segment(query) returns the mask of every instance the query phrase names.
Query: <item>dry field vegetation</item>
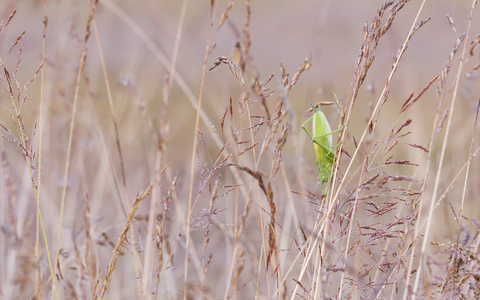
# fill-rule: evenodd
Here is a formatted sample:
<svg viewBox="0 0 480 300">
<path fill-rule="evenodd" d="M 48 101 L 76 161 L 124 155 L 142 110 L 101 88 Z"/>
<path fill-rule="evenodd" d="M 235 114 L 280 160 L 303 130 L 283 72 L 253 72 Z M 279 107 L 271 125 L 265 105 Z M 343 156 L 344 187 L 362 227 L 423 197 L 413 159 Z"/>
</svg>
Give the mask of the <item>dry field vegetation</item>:
<svg viewBox="0 0 480 300">
<path fill-rule="evenodd" d="M 401 1 L 216 1 L 4 1 L 0 5 L 0 160 L 0 299 L 478 299 L 480 295 L 480 180 L 478 114 L 480 95 L 480 17 L 476 1 L 431 0 Z M 336 152 L 329 187 L 321 191 L 313 144 L 301 127 L 312 115 L 308 102 L 330 104 L 321 107 L 332 127 Z"/>
</svg>

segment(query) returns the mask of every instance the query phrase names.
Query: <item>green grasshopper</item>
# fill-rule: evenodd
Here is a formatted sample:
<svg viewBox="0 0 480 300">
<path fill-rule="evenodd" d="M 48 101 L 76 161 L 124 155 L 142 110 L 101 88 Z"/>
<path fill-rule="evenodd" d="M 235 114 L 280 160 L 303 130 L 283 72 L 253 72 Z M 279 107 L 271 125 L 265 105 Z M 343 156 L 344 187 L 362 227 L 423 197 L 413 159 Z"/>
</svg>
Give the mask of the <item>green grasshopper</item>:
<svg viewBox="0 0 480 300">
<path fill-rule="evenodd" d="M 330 182 L 332 169 L 335 157 L 335 151 L 341 145 L 339 144 L 332 148 L 332 134 L 341 131 L 344 127 L 332 132 L 329 124 L 323 112 L 319 109 L 317 110 L 314 105 L 310 102 L 314 115 L 303 123 L 302 127 L 314 144 L 314 147 L 316 155 L 316 161 L 318 172 L 318 179 L 321 183 L 321 190 L 323 191 L 324 184 Z M 312 133 L 311 135 L 305 126 L 310 121 L 312 121 Z"/>
</svg>

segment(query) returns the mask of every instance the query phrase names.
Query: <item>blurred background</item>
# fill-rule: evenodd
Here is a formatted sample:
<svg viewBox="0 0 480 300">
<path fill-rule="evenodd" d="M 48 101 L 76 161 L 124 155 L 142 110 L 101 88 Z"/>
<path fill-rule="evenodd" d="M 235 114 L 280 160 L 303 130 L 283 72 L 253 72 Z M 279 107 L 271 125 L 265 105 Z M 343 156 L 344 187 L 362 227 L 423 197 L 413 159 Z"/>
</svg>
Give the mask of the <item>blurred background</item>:
<svg viewBox="0 0 480 300">
<path fill-rule="evenodd" d="M 216 1 L 213 11 L 209 1 L 155 1 L 99 0 L 87 44 L 87 55 L 80 81 L 76 84 L 89 13 L 88 1 L 46 1 L 46 12 L 42 1 L 4 1 L 0 2 L 0 18 L 4 26 L 12 12 L 17 12 L 9 24 L 0 31 L 0 54 L 2 65 L 12 74 L 17 67 L 16 77 L 19 83 L 22 118 L 26 135 L 30 137 L 35 153 L 34 164 L 38 163 L 40 101 L 42 79 L 44 83 L 41 207 L 52 257 L 59 250 L 63 274 L 58 276 L 60 294 L 67 298 L 73 295 L 90 299 L 97 276 L 104 278 L 113 248 L 124 225 L 131 204 L 137 193 L 146 189 L 158 173 L 158 150 L 154 132 L 165 132 L 160 169 L 165 168 L 160 181 L 158 213 L 163 219 L 162 208 L 176 176 L 174 204 L 168 208 L 168 233 L 163 236 L 171 244 L 163 249 L 172 262 L 151 278 L 162 277 L 155 293 L 150 282 L 147 286 L 158 299 L 183 298 L 183 260 L 185 256 L 185 231 L 193 144 L 197 101 L 202 88 L 202 107 L 210 123 L 201 121 L 199 129 L 203 134 L 199 141 L 195 163 L 194 200 L 198 193 L 199 203 L 192 211 L 191 222 L 203 229 L 192 237 L 192 249 L 201 253 L 204 246 L 204 230 L 208 201 L 200 191 L 203 183 L 199 175 L 213 167 L 220 152 L 208 130 L 221 131 L 222 119 L 231 102 L 237 106 L 242 95 L 240 83 L 225 64 L 206 72 L 202 84 L 202 71 L 207 46 L 212 47 L 205 66 L 209 70 L 219 56 L 232 57 L 237 41 L 244 43 L 245 3 L 236 0 L 223 26 L 218 26 L 229 1 Z M 383 1 L 319 0 L 277 1 L 251 1 L 250 50 L 246 78 L 265 82 L 275 74 L 267 86 L 278 93 L 267 104 L 273 110 L 281 90 L 281 63 L 292 77 L 310 54 L 312 64 L 288 95 L 292 140 L 287 139 L 282 163 L 286 168 L 291 191 L 301 194 L 311 191 L 319 195 L 314 152 L 300 125 L 310 117 L 308 102 L 333 101 L 336 97 L 344 107 L 352 95 L 353 76 L 366 24 L 370 25 Z M 26 160 L 15 144 L 3 139 L 0 144 L 4 156 L 0 190 L 2 236 L 0 240 L 2 296 L 8 299 L 38 296 L 34 281 L 38 271 L 41 275 L 41 296 L 51 297 L 51 285 L 43 240 L 40 244 L 40 261 L 32 259 L 36 231 L 36 204 Z M 418 20 L 431 19 L 412 38 L 389 88 L 389 101 L 378 121 L 378 136 L 386 135 L 403 104 L 412 93 L 418 94 L 428 82 L 441 73 L 458 38 L 467 28 L 471 5 L 469 1 L 436 0 L 426 2 Z M 375 51 L 375 60 L 359 92 L 348 135 L 358 138 L 362 135 L 374 104 L 382 92 L 395 55 L 405 40 L 421 5 L 421 1 L 411 1 L 400 12 Z M 442 185 L 445 190 L 468 159 L 475 110 L 480 93 L 478 70 L 468 73 L 479 61 L 478 49 L 467 57 L 461 75 Z M 153 207 L 149 200 L 141 203 L 134 228 L 137 240 L 127 239 L 125 252 L 119 261 L 106 297 L 110 299 L 133 299 L 145 285 L 139 276 L 138 267 L 144 259 L 148 216 Z M 227 288 L 236 253 L 229 235 L 221 231 L 218 224 L 210 245 L 218 260 L 212 260 L 210 274 L 200 281 L 192 270 L 192 286 L 205 281 L 204 298 L 234 297 Z M 436 87 L 432 85 L 409 115 L 414 121 L 409 142 L 427 148 L 437 107 Z M 312 230 L 317 216 L 302 194 L 293 205 L 286 205 L 286 197 L 276 198 L 278 213 L 303 218 L 307 233 Z M 433 239 L 445 241 L 457 236 L 456 220 L 446 202 L 436 212 Z M 253 207 L 245 233 L 252 245 L 244 251 L 261 255 L 255 244 L 262 245 L 260 211 L 268 218 L 267 205 L 262 208 Z M 18 138 L 19 133 L 12 117 L 11 96 L 2 75 L 0 123 Z M 78 253 L 84 254 L 89 237 L 85 229 L 90 221 L 95 267 L 88 280 L 80 278 Z M 265 282 L 244 279 L 238 293 L 239 300 L 257 296 L 269 299 L 276 288 L 257 288 Z M 420 179 L 438 163 L 425 170 L 425 154 L 400 145 L 397 154 L 421 166 L 410 175 Z M 242 216 L 243 203 L 233 214 L 234 201 L 227 196 L 217 207 L 228 212 L 217 216 L 227 231 L 234 227 L 232 219 Z M 164 90 L 172 59 L 176 55 L 176 76 L 172 83 L 168 111 L 165 116 Z M 66 183 L 64 177 L 76 87 L 78 94 L 69 170 Z M 277 220 L 285 247 L 292 247 L 297 223 L 290 230 L 283 220 Z M 226 169 L 206 181 L 213 185 L 216 177 L 224 189 L 238 184 Z M 323 109 L 333 129 L 339 128 L 340 108 L 333 104 Z M 60 248 L 57 243 L 63 189 L 65 185 L 66 197 Z M 474 43 L 480 24 L 477 10 L 471 24 L 471 33 L 466 43 Z M 469 219 L 478 219 L 478 204 L 471 198 L 465 206 Z M 473 168 L 470 195 L 478 195 L 478 163 Z M 174 50 L 182 8 L 186 8 L 177 54 Z M 109 100 L 110 91 L 122 155 L 120 159 Z M 445 100 L 452 96 L 454 77 L 448 77 Z M 42 41 L 45 45 L 44 77 L 37 71 L 42 62 Z M 276 181 L 275 191 L 281 195 L 285 183 Z M 262 107 L 258 104 L 252 108 L 252 114 L 261 114 Z M 10 51 L 10 47 L 25 30 L 22 40 Z M 351 154 L 354 150 L 351 138 L 345 148 Z M 271 161 L 264 161 L 259 170 L 269 169 Z M 453 204 L 462 191 L 458 190 L 450 198 Z M 214 12 L 213 28 L 208 41 L 211 17 Z M 24 94 L 23 86 L 36 76 Z M 103 62 L 108 78 L 109 92 L 102 66 Z M 298 176 L 298 163 L 306 173 Z M 45 13 L 48 21 L 43 41 Z M 142 110 L 141 105 L 151 120 L 150 125 Z M 85 221 L 87 206 L 90 220 Z M 6 130 L 3 135 L 14 140 Z M 402 175 L 406 166 L 395 174 Z M 193 296 L 196 288 L 189 287 Z M 329 295 L 334 298 L 335 288 Z"/>
</svg>

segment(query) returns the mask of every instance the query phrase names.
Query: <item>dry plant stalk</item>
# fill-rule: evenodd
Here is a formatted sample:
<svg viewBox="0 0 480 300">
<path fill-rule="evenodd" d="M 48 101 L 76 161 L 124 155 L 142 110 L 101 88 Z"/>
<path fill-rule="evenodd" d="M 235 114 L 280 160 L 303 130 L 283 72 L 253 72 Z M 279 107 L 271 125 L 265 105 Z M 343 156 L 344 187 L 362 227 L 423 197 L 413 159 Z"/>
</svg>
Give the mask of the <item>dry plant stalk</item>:
<svg viewBox="0 0 480 300">
<path fill-rule="evenodd" d="M 116 243 L 111 256 L 110 262 L 107 268 L 107 273 L 103 283 L 101 292 L 100 299 L 103 299 L 105 293 L 112 278 L 113 271 L 114 271 L 121 248 L 124 246 L 129 228 L 131 228 L 134 217 L 140 203 L 144 199 L 149 196 L 154 186 L 152 183 L 144 192 L 139 192 L 136 196 L 131 209 L 128 215 L 123 229 Z M 96 292 L 94 294 L 94 299 L 98 299 Z"/>
</svg>

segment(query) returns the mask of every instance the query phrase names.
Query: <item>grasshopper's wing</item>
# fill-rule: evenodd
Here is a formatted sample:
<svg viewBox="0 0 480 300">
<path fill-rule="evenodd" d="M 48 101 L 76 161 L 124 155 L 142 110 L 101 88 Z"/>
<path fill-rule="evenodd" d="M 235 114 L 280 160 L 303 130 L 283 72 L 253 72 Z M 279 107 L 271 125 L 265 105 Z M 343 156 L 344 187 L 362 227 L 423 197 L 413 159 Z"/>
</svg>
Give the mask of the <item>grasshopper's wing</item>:
<svg viewBox="0 0 480 300">
<path fill-rule="evenodd" d="M 332 139 L 331 128 L 324 114 L 319 110 L 313 115 L 312 126 L 312 135 L 315 141 L 314 146 L 315 148 L 317 164 L 321 164 L 322 166 L 327 167 L 331 166 L 333 162 L 331 149 L 332 149 Z"/>
</svg>

